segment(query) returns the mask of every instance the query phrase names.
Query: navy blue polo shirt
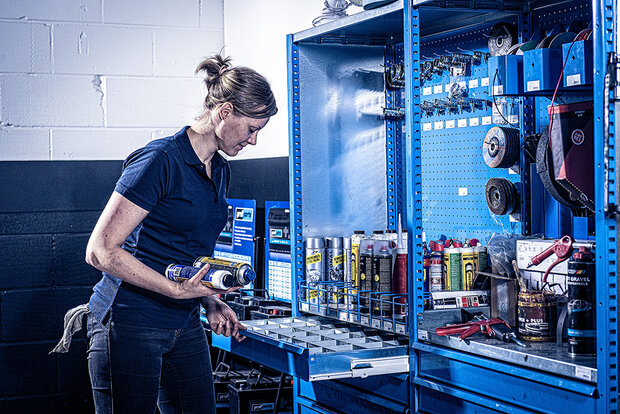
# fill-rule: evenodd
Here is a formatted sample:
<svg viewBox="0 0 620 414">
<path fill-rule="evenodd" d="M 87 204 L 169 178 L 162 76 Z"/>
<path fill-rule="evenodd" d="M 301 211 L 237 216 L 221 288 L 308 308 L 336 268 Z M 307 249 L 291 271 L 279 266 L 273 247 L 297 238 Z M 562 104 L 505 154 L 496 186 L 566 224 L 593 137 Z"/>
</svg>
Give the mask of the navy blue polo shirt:
<svg viewBox="0 0 620 414">
<path fill-rule="evenodd" d="M 167 266 L 172 263 L 190 265 L 199 256 L 213 254 L 216 240 L 226 223 L 228 211 L 227 192 L 230 176 L 229 164 L 217 153 L 212 157 L 211 178 L 207 176 L 204 165 L 193 150 L 186 131 L 190 127 L 185 127 L 174 136 L 155 140 L 129 155 L 123 165 L 123 172 L 116 185 L 115 191 L 149 212 L 145 218 L 128 237 L 122 247 L 142 262 L 163 275 Z M 91 312 L 101 321 L 111 307 L 113 320 L 143 326 L 177 329 L 185 327 L 198 318 L 199 299 L 177 300 L 155 292 L 132 285 L 104 272 L 102 280 L 95 286 L 90 302 Z"/>
</svg>

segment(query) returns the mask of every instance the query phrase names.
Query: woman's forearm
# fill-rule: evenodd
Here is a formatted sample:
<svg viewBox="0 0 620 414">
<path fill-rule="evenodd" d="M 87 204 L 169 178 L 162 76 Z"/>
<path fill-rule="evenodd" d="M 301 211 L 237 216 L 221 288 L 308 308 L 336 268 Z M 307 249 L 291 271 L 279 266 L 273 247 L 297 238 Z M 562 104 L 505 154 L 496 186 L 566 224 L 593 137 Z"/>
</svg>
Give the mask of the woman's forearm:
<svg viewBox="0 0 620 414">
<path fill-rule="evenodd" d="M 129 283 L 173 298 L 177 298 L 180 292 L 177 283 L 173 282 L 135 258 L 132 254 L 119 247 L 105 249 L 103 248 L 91 248 L 87 249 L 86 262 L 100 270 L 115 276 Z"/>
</svg>

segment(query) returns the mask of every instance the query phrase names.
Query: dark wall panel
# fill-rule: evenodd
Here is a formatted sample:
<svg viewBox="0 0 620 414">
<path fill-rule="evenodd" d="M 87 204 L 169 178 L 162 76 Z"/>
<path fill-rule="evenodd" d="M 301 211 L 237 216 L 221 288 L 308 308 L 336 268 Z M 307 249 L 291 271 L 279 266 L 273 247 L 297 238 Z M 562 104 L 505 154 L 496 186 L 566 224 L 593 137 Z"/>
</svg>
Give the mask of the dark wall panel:
<svg viewBox="0 0 620 414">
<path fill-rule="evenodd" d="M 0 367 L 2 367 L 2 375 L 0 375 L 0 397 L 51 394 L 57 392 L 56 365 L 56 357 L 47 355 L 53 346 L 52 343 L 42 343 L 33 344 L 0 344 Z M 28 412 L 26 411 L 12 411 L 16 412 Z"/>
<path fill-rule="evenodd" d="M 288 162 L 288 157 L 275 157 L 273 158 L 256 159 L 248 160 L 230 161 L 231 171 L 231 182 L 229 194 L 230 198 L 251 199 L 257 200 L 257 207 L 262 208 L 265 200 L 280 201 L 285 201 L 289 200 Z"/>
<path fill-rule="evenodd" d="M 101 272 L 86 263 L 85 258 L 86 245 L 90 236 L 89 234 L 62 234 L 54 236 L 53 253 L 53 271 L 55 284 L 59 286 L 94 286 L 101 278 Z"/>
<path fill-rule="evenodd" d="M 122 167 L 122 161 L 15 161 L 13 162 L 0 162 L 0 186 L 3 195 L 0 199 L 0 212 L 68 211 L 91 210 L 101 209 L 105 204 L 114 187 L 116 180 L 120 175 Z"/>
<path fill-rule="evenodd" d="M 58 288 L 23 290 L 15 290 L 5 291 L 0 294 L 0 298 L 2 305 L 0 310 L 2 322 L 2 342 L 42 340 L 58 340 L 62 333 L 64 315 L 66 311 L 80 304 L 87 302 L 92 292 L 91 287 L 80 287 L 78 288 Z"/>
<path fill-rule="evenodd" d="M 93 211 L 86 211 L 38 212 L 30 212 L 0 213 L 0 235 L 37 234 L 70 233 L 90 233 L 94 227 L 101 211 L 104 205 Z"/>
<path fill-rule="evenodd" d="M 0 289 L 4 289 L 24 286 L 35 287 L 52 286 L 53 280 L 51 275 L 52 265 L 52 235 L 38 235 L 33 235 L 5 236 L 0 236 L 0 259 L 2 263 L 2 275 L 0 278 Z"/>
</svg>

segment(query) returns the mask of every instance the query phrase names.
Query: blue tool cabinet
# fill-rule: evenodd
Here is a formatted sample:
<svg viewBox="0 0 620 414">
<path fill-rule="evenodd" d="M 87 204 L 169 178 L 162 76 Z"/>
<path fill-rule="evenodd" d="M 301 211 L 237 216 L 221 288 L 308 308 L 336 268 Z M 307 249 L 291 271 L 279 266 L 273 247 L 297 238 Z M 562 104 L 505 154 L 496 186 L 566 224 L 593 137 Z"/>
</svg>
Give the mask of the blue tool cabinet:
<svg viewBox="0 0 620 414">
<path fill-rule="evenodd" d="M 288 36 L 289 142 L 293 318 L 250 323 L 247 341 L 239 343 L 215 336 L 214 345 L 294 375 L 295 413 L 369 412 L 508 413 L 545 412 L 618 413 L 618 389 L 618 213 L 616 157 L 620 147 L 615 144 L 617 91 L 605 75 L 618 70 L 610 54 L 618 52 L 618 1 L 550 0 L 517 1 L 403 0 Z M 544 233 L 548 238 L 569 234 L 579 239 L 588 234 L 588 227 L 595 228 L 596 250 L 597 356 L 570 358 L 553 344 L 537 344 L 525 350 L 493 340 L 460 341 L 452 337 L 438 337 L 430 328 L 437 314 L 423 308 L 422 233 L 431 240 L 447 233 L 456 238 L 487 238 L 495 233 L 531 234 Z M 592 48 L 585 63 L 571 62 L 568 70 L 592 75 L 592 85 L 565 86 L 562 80 L 554 103 L 594 101 L 595 179 L 595 215 L 590 219 L 579 217 L 544 193 L 534 166 L 521 150 L 519 161 L 509 169 L 490 169 L 482 161 L 481 144 L 485 133 L 493 124 L 518 128 L 522 136 L 541 131 L 548 123 L 547 109 L 556 85 L 526 92 L 497 88 L 508 74 L 507 63 L 487 62 L 485 57 L 463 70 L 423 77 L 426 62 L 448 52 L 485 52 L 489 29 L 499 21 L 517 26 L 519 41 L 531 40 L 543 29 L 551 32 L 576 20 L 592 28 Z M 406 319 L 374 318 L 304 301 L 304 237 L 352 234 L 355 229 L 396 228 L 399 214 L 406 223 L 409 236 L 408 314 Z M 519 213 L 493 217 L 485 204 L 484 185 L 494 176 L 512 181 L 520 194 Z M 467 108 L 428 111 L 424 108 L 445 104 L 461 88 L 467 89 Z M 403 63 L 405 87 L 385 87 L 386 69 L 395 63 Z M 501 117 L 493 111 L 489 101 L 504 107 Z M 319 328 L 323 343 L 311 340 Z M 580 56 L 574 49 L 569 55 Z"/>
</svg>

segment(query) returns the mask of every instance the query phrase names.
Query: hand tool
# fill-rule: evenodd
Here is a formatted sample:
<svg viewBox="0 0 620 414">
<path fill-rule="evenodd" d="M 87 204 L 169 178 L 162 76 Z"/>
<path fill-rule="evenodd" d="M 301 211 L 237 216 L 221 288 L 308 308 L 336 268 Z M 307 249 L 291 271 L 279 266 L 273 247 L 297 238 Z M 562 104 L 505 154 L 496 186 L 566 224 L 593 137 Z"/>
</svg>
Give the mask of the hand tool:
<svg viewBox="0 0 620 414">
<path fill-rule="evenodd" d="M 558 264 L 570 258 L 573 248 L 573 239 L 567 235 L 554 242 L 551 246 L 535 256 L 531 260 L 528 264 L 527 268 L 540 264 L 548 257 L 555 253 L 558 259 L 549 266 L 544 275 L 542 280 L 543 284 L 546 284 L 548 275 L 553 268 Z"/>
<path fill-rule="evenodd" d="M 436 329 L 436 334 L 441 336 L 456 335 L 462 340 L 478 332 L 481 332 L 491 338 L 496 338 L 506 342 L 513 342 L 522 347 L 527 347 L 527 345 L 518 339 L 513 329 L 503 320 L 499 318 L 494 318 L 490 319 L 481 314 L 477 314 L 472 321 L 466 323 L 449 325 Z"/>
</svg>

